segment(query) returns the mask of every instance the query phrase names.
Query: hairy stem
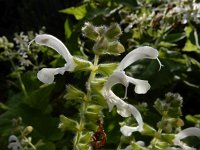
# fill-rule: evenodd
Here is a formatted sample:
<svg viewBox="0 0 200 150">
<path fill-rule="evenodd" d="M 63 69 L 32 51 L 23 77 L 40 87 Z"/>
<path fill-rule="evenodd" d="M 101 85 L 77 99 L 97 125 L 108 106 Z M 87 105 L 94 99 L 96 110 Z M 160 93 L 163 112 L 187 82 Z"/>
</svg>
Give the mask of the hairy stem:
<svg viewBox="0 0 200 150">
<path fill-rule="evenodd" d="M 96 74 L 96 71 L 98 66 L 99 56 L 97 55 L 95 55 L 93 66 L 93 69 L 92 69 L 89 77 L 87 83 L 87 96 L 85 100 L 83 101 L 80 111 L 80 115 L 79 130 L 77 132 L 74 143 L 74 148 L 75 150 L 78 149 L 77 146 L 80 140 L 80 137 L 84 129 L 85 123 L 85 115 L 87 108 L 88 104 L 91 100 L 91 83 L 94 79 Z"/>
<path fill-rule="evenodd" d="M 24 84 L 21 77 L 20 73 L 18 72 L 17 71 L 16 67 L 13 61 L 11 59 L 10 62 L 14 70 L 17 74 L 17 77 L 21 87 L 22 92 L 24 93 L 25 97 L 28 97 L 28 95 Z"/>
</svg>

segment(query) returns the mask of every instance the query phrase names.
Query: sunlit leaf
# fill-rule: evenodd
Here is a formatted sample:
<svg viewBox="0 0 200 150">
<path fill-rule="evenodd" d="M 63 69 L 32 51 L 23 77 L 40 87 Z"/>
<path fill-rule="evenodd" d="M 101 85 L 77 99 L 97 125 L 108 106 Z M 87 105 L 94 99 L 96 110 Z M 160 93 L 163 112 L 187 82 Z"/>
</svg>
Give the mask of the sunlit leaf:
<svg viewBox="0 0 200 150">
<path fill-rule="evenodd" d="M 82 6 L 75 7 L 71 7 L 60 11 L 60 12 L 68 14 L 74 15 L 77 20 L 80 20 L 84 18 L 87 12 L 86 7 L 86 5 L 80 5 Z"/>
</svg>

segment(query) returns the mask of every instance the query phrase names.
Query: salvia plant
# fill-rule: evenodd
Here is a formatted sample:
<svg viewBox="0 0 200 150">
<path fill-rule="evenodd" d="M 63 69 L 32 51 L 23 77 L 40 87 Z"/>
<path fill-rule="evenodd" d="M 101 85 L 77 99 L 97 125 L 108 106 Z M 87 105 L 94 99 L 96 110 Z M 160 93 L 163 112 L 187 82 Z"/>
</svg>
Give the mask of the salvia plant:
<svg viewBox="0 0 200 150">
<path fill-rule="evenodd" d="M 131 51 L 118 63 L 111 62 L 107 63 L 103 62 L 99 63 L 103 55 L 111 55 L 116 56 L 125 51 L 124 47 L 119 41 L 119 37 L 122 33 L 119 25 L 115 23 L 108 26 L 95 26 L 88 22 L 82 28 L 83 35 L 93 41 L 94 45 L 92 49 L 94 55 L 93 62 L 76 56 L 71 55 L 68 49 L 60 40 L 53 36 L 48 34 L 38 34 L 30 43 L 30 44 L 34 43 L 52 48 L 62 56 L 66 62 L 64 66 L 59 68 L 42 68 L 37 74 L 38 79 L 45 84 L 53 84 L 56 76 L 58 74 L 64 75 L 65 71 L 77 73 L 76 72 L 84 71 L 89 72 L 88 80 L 87 80 L 82 90 L 73 85 L 67 85 L 67 93 L 64 97 L 68 100 L 78 101 L 80 104 L 78 116 L 77 118 L 73 118 L 67 117 L 63 114 L 60 115 L 60 122 L 58 126 L 62 132 L 69 131 L 74 133 L 73 140 L 73 149 L 79 150 L 86 149 L 97 149 L 105 146 L 108 136 L 104 129 L 104 116 L 105 110 L 112 112 L 115 106 L 117 113 L 126 119 L 120 123 L 119 129 L 122 134 L 120 142 L 117 149 L 167 149 L 196 149 L 181 141 L 189 136 L 195 136 L 200 137 L 200 128 L 193 127 L 182 130 L 181 129 L 184 123 L 180 116 L 181 116 L 182 98 L 179 94 L 168 93 L 164 100 L 157 99 L 154 104 L 154 108 L 157 110 L 161 117 L 161 120 L 157 122 L 157 128 L 155 129 L 146 123 L 137 107 L 132 104 L 130 104 L 126 101 L 127 97 L 129 83 L 135 85 L 134 92 L 138 94 L 145 94 L 150 88 L 150 83 L 146 80 L 136 79 L 127 75 L 125 69 L 138 60 L 147 59 L 151 59 L 158 62 L 158 70 L 161 70 L 162 65 L 158 58 L 159 54 L 157 50 L 149 46 L 141 46 L 136 48 Z M 125 86 L 124 97 L 121 99 L 113 89 L 116 84 L 121 84 Z M 137 140 L 136 132 L 139 132 L 143 136 L 150 136 L 151 140 L 149 141 Z M 12 135 L 9 140 L 15 138 L 15 145 L 21 146 L 17 138 Z"/>
<path fill-rule="evenodd" d="M 200 114 L 192 115 L 182 112 L 184 101 L 188 98 L 183 98 L 180 94 L 171 92 L 178 82 L 182 82 L 190 88 L 187 94 L 198 93 L 199 85 L 194 82 L 200 66 L 198 59 L 200 46 L 197 26 L 200 22 L 200 4 L 194 0 L 176 0 L 172 1 L 166 0 L 140 0 L 132 1 L 86 0 L 80 6 L 64 9 L 59 12 L 74 16 L 78 23 L 67 18 L 64 26 L 67 41 L 64 43 L 56 37 L 41 31 L 37 34 L 33 32 L 15 34 L 13 42 L 4 36 L 0 37 L 0 61 L 9 62 L 11 73 L 6 77 L 9 87 L 13 87 L 8 93 L 8 103 L 0 103 L 0 109 L 3 113 L 0 117 L 0 145 L 7 145 L 6 149 L 17 150 L 52 150 L 59 149 L 66 150 L 70 149 L 79 150 L 113 149 L 124 150 L 194 150 L 200 149 Z M 102 24 L 103 21 L 106 25 L 97 26 L 93 24 Z M 141 97 L 145 96 L 144 101 L 139 101 Z M 150 89 L 156 96 L 152 97 Z M 170 86 L 170 90 L 164 89 Z M 149 96 L 149 101 L 145 99 Z"/>
</svg>

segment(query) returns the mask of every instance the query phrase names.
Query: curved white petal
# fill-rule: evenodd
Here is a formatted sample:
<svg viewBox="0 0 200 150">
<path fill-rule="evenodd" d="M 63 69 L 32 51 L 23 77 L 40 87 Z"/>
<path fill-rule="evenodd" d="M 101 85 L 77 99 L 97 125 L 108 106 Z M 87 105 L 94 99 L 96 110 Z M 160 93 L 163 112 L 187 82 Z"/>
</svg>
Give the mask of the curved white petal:
<svg viewBox="0 0 200 150">
<path fill-rule="evenodd" d="M 189 127 L 191 128 L 187 128 L 181 131 L 177 134 L 176 135 L 173 141 L 175 145 L 177 145 L 181 147 L 181 148 L 185 150 L 190 148 L 192 150 L 194 149 L 190 147 L 185 144 L 180 140 L 183 139 L 189 136 L 197 136 L 200 140 L 200 128 L 194 127 Z"/>
<path fill-rule="evenodd" d="M 138 131 L 138 127 L 132 127 L 128 126 L 124 125 L 126 126 L 121 127 L 120 130 L 124 136 L 131 136 L 132 132 L 134 132 Z"/>
<path fill-rule="evenodd" d="M 75 68 L 75 64 L 73 60 L 73 57 L 69 52 L 67 48 L 60 40 L 53 36 L 48 34 L 40 34 L 42 35 L 37 35 L 34 40 L 36 40 L 34 41 L 38 44 L 47 46 L 53 49 L 59 53 L 61 55 L 62 55 L 66 62 L 70 62 L 69 63 L 74 65 Z"/>
<path fill-rule="evenodd" d="M 117 110 L 118 114 L 119 114 L 123 117 L 127 117 L 131 115 L 130 111 L 127 109 L 128 104 L 126 103 L 117 96 L 110 90 L 104 90 L 103 93 L 103 95 L 107 101 L 109 109 L 110 112 L 114 106 L 117 106 Z"/>
<path fill-rule="evenodd" d="M 128 105 L 127 110 L 133 115 L 136 120 L 138 124 L 138 125 L 137 127 L 133 127 L 127 126 L 126 125 L 122 127 L 121 128 L 120 130 L 124 136 L 131 136 L 132 132 L 139 131 L 140 133 L 143 129 L 143 123 L 144 125 L 142 117 L 139 111 L 133 106 L 129 104 L 126 105 Z"/>
<path fill-rule="evenodd" d="M 136 120 L 138 124 L 138 131 L 140 131 L 140 133 L 143 129 L 143 125 L 144 125 L 142 117 L 140 113 L 134 106 L 129 104 L 129 110 Z"/>
<path fill-rule="evenodd" d="M 45 83 L 49 84 L 53 83 L 54 79 L 54 75 L 59 74 L 64 74 L 64 73 L 66 70 L 66 68 L 64 67 L 60 68 L 44 68 L 40 70 L 37 74 L 38 79 L 42 82 Z"/>
<path fill-rule="evenodd" d="M 106 90 L 110 90 L 113 86 L 119 83 L 120 83 L 127 87 L 128 85 L 128 80 L 127 79 L 124 71 L 117 71 L 113 73 L 108 79 L 105 86 L 106 88 Z"/>
<path fill-rule="evenodd" d="M 122 150 L 132 150 L 132 146 L 130 145 L 129 145 L 124 149 Z"/>
<path fill-rule="evenodd" d="M 104 91 L 103 95 L 106 99 L 108 103 L 109 109 L 109 111 L 111 111 L 114 105 L 115 106 L 116 104 L 118 114 L 119 114 L 123 117 L 128 117 L 132 115 L 133 115 L 133 116 L 136 120 L 138 124 L 138 126 L 136 127 L 130 127 L 131 130 L 132 131 L 128 133 L 129 134 L 123 133 L 124 132 L 128 131 L 127 130 L 123 130 L 122 132 L 122 133 L 126 136 L 130 136 L 132 133 L 132 132 L 136 131 L 142 131 L 143 129 L 143 121 L 142 117 L 140 113 L 135 107 L 131 105 L 126 103 L 117 96 L 110 90 L 108 91 Z"/>
<path fill-rule="evenodd" d="M 151 59 L 157 59 L 158 57 L 158 51 L 155 49 L 151 47 L 147 46 L 142 46 L 144 47 L 139 47 L 135 49 L 130 52 L 123 58 L 118 67 L 117 70 L 121 71 L 123 70 L 136 61 L 142 59 L 146 58 Z"/>
<path fill-rule="evenodd" d="M 138 94 L 144 94 L 150 89 L 150 85 L 147 80 L 143 80 L 132 78 L 133 77 L 126 76 L 126 77 L 128 81 L 129 82 L 135 84 L 135 92 Z"/>
</svg>

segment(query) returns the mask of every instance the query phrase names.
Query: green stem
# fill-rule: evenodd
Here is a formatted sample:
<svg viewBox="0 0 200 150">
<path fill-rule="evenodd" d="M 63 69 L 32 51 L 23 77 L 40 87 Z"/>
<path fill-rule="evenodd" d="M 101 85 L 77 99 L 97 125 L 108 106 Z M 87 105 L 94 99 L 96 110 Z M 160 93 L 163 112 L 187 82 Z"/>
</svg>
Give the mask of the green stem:
<svg viewBox="0 0 200 150">
<path fill-rule="evenodd" d="M 159 128 L 151 142 L 151 144 L 153 148 L 154 149 L 157 143 L 158 139 L 160 139 L 160 135 L 162 134 L 163 130 L 162 128 Z M 169 111 L 165 111 L 165 113 L 164 111 L 161 119 L 161 123 L 162 122 L 166 119 L 168 112 Z"/>
<path fill-rule="evenodd" d="M 13 61 L 11 59 L 10 61 L 12 66 L 14 70 L 17 74 L 17 77 L 20 84 L 22 90 L 26 98 L 27 96 L 28 98 L 28 95 L 24 84 L 23 83 L 20 73 L 18 72 L 17 71 L 16 67 Z"/>
<path fill-rule="evenodd" d="M 24 140 L 24 142 L 25 140 L 27 144 L 30 145 L 33 150 L 36 150 L 36 148 L 31 142 L 23 133 L 24 132 L 20 131 L 22 136 Z"/>
<path fill-rule="evenodd" d="M 94 61 L 93 68 L 90 74 L 87 84 L 87 97 L 90 98 L 91 92 L 91 84 L 92 80 L 94 80 L 96 74 L 97 66 L 98 68 L 99 55 L 95 55 Z"/>
<path fill-rule="evenodd" d="M 189 24 L 192 28 L 194 32 L 195 43 L 198 49 L 200 49 L 199 39 L 198 38 L 198 34 L 195 26 L 190 22 L 189 23 Z"/>
<path fill-rule="evenodd" d="M 91 71 L 90 75 L 87 82 L 87 99 L 84 101 L 83 101 L 80 111 L 80 117 L 79 130 L 77 132 L 74 143 L 74 148 L 75 150 L 79 148 L 76 148 L 80 140 L 81 135 L 83 130 L 84 130 L 85 122 L 85 115 L 87 108 L 88 104 L 91 100 L 91 83 L 94 79 L 96 74 L 97 66 L 98 68 L 99 55 L 95 55 L 94 61 L 93 68 Z"/>
<path fill-rule="evenodd" d="M 24 138 L 31 147 L 33 150 L 36 150 L 36 147 L 29 141 L 27 137 L 24 137 Z"/>
</svg>

